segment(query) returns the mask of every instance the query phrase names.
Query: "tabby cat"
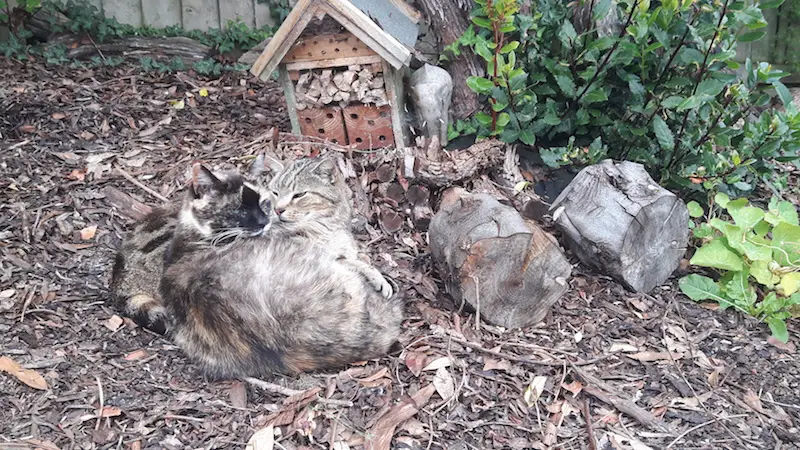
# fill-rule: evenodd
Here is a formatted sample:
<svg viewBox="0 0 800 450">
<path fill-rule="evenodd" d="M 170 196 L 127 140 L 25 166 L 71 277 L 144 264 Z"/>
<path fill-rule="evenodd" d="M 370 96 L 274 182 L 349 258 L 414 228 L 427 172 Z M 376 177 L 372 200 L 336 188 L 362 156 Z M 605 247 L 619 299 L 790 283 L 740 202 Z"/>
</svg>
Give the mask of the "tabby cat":
<svg viewBox="0 0 800 450">
<path fill-rule="evenodd" d="M 167 312 L 174 320 L 171 332 L 174 341 L 212 377 L 261 376 L 276 372 L 293 373 L 339 367 L 350 362 L 383 356 L 398 338 L 402 317 L 402 302 L 384 297 L 391 294 L 391 288 L 379 272 L 356 257 L 355 245 L 327 240 L 333 236 L 352 239 L 342 221 L 349 226 L 349 202 L 342 195 L 343 181 L 331 159 L 301 160 L 272 181 L 276 222 L 270 223 L 259 207 L 259 194 L 244 184 L 240 176 L 230 173 L 217 176 L 201 166 L 195 166 L 192 186 L 180 212 L 174 236 L 167 252 L 160 290 Z M 219 242 L 222 235 L 236 237 L 230 243 Z"/>
<path fill-rule="evenodd" d="M 358 259 L 358 246 L 351 232 L 352 207 L 349 190 L 332 158 L 305 158 L 297 160 L 285 167 L 261 154 L 254 162 L 248 174 L 248 181 L 243 183 L 260 194 L 263 202 L 275 198 L 275 219 L 277 226 L 273 227 L 273 232 L 295 240 L 305 238 L 326 243 L 365 277 L 388 298 L 392 295 L 392 288 L 376 269 Z M 156 209 L 145 217 L 124 240 L 116 256 L 110 285 L 112 296 L 118 308 L 140 326 L 164 335 L 171 322 L 164 307 L 158 288 L 163 268 L 164 255 L 174 235 L 181 204 L 177 203 Z M 272 178 L 269 191 L 262 188 L 265 166 L 278 174 Z M 330 173 L 330 179 L 322 179 L 314 172 L 321 169 Z M 304 211 L 311 213 L 301 221 L 293 219 Z M 300 196 L 307 192 L 315 192 L 316 196 Z M 328 199 L 328 206 L 315 200 Z"/>
</svg>

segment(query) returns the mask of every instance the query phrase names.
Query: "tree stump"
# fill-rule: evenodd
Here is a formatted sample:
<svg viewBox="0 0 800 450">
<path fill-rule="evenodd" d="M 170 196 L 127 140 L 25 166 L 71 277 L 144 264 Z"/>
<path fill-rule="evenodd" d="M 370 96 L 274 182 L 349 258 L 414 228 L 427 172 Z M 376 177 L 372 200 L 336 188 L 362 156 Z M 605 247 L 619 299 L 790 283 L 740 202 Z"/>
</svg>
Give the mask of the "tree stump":
<svg viewBox="0 0 800 450">
<path fill-rule="evenodd" d="M 584 168 L 557 198 L 550 208 L 556 226 L 563 232 L 576 256 L 585 264 L 619 281 L 628 289 L 639 292 L 648 292 L 665 281 L 678 266 L 688 244 L 689 228 L 689 214 L 686 205 L 673 194 L 655 183 L 641 164 L 624 161 L 619 163 L 605 160 L 598 164 Z"/>
<path fill-rule="evenodd" d="M 567 289 L 571 267 L 554 238 L 540 229 L 532 222 L 524 220 L 516 210 L 502 204 L 489 194 L 472 194 L 460 188 L 450 188 L 442 196 L 441 207 L 430 222 L 429 233 L 430 246 L 433 258 L 443 275 L 447 290 L 457 302 L 466 303 L 476 311 L 476 315 L 490 323 L 509 328 L 527 327 L 541 321 L 549 309 Z"/>
</svg>

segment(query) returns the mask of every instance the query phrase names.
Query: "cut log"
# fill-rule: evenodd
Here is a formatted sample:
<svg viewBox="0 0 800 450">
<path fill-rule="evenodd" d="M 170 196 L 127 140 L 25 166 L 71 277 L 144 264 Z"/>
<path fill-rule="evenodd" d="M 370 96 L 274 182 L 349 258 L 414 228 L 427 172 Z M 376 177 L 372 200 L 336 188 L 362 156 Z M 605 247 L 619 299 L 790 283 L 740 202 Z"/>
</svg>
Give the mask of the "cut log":
<svg viewBox="0 0 800 450">
<path fill-rule="evenodd" d="M 404 157 L 406 169 L 404 176 L 408 178 L 417 178 L 422 182 L 436 186 L 446 186 L 472 177 L 478 172 L 495 166 L 503 161 L 507 144 L 495 139 L 486 139 L 476 143 L 468 148 L 447 154 L 439 149 L 438 139 L 434 139 L 427 149 L 416 147 L 406 147 Z"/>
<path fill-rule="evenodd" d="M 509 328 L 530 327 L 542 320 L 550 308 L 567 289 L 572 268 L 554 238 L 540 229 L 532 222 L 525 220 L 512 208 L 501 204 L 488 194 L 472 194 L 460 188 L 450 188 L 442 196 L 441 207 L 430 222 L 429 235 L 431 253 L 445 281 L 446 289 L 458 303 L 464 302 L 473 308 L 479 317 L 490 323 Z"/>
<path fill-rule="evenodd" d="M 606 161 L 583 169 L 553 203 L 550 209 L 556 226 L 563 232 L 576 256 L 585 264 L 601 273 L 612 277 L 633 291 L 648 292 L 665 281 L 678 266 L 688 244 L 689 228 L 689 214 L 686 205 L 675 195 L 655 183 L 640 163 Z"/>
<path fill-rule="evenodd" d="M 66 56 L 71 59 L 85 58 L 99 55 L 101 51 L 104 56 L 118 56 L 128 58 L 137 58 L 149 57 L 155 60 L 168 61 L 177 58 L 181 59 L 187 66 L 191 66 L 194 62 L 204 60 L 212 55 L 212 49 L 192 39 L 184 37 L 158 37 L 130 36 L 112 40 L 102 43 L 94 43 L 90 40 L 80 36 L 64 35 L 53 40 L 51 44 L 63 44 L 69 49 Z"/>
<path fill-rule="evenodd" d="M 134 199 L 127 194 L 114 187 L 108 186 L 102 191 L 106 200 L 109 205 L 116 208 L 118 213 L 123 215 L 135 221 L 139 221 L 152 211 L 152 207 L 149 206 Z"/>
</svg>

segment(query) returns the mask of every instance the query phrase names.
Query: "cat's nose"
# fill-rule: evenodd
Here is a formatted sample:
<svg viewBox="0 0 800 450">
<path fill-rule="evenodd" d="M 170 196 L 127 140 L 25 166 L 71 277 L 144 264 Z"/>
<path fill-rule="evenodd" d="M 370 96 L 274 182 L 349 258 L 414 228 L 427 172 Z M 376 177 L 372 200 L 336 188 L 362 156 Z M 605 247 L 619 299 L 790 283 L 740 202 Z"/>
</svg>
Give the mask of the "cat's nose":
<svg viewBox="0 0 800 450">
<path fill-rule="evenodd" d="M 279 216 L 283 213 L 285 212 L 285 208 L 282 208 L 276 207 L 274 210 L 277 215 Z"/>
</svg>

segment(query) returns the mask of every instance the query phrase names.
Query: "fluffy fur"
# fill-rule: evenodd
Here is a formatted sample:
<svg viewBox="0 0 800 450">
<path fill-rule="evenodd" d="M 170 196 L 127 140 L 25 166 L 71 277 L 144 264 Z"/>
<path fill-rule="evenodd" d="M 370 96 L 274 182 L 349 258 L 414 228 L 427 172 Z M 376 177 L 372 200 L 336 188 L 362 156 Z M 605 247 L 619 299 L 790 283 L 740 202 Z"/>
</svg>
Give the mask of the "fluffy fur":
<svg viewBox="0 0 800 450">
<path fill-rule="evenodd" d="M 338 367 L 351 362 L 382 356 L 398 338 L 402 317 L 402 305 L 397 299 L 385 299 L 392 291 L 378 271 L 358 259 L 355 241 L 333 245 L 332 237 L 349 238 L 349 200 L 341 189 L 344 184 L 332 160 L 301 160 L 289 167 L 271 183 L 274 221 L 265 235 L 259 221 L 240 221 L 252 212 L 242 193 L 247 191 L 235 177 L 198 179 L 182 208 L 176 231 L 168 252 L 160 291 L 169 315 L 174 318 L 172 333 L 175 342 L 212 377 L 263 376 L 273 372 L 294 373 Z M 221 231 L 232 228 L 242 230 L 233 241 L 222 243 L 214 239 Z"/>
</svg>

